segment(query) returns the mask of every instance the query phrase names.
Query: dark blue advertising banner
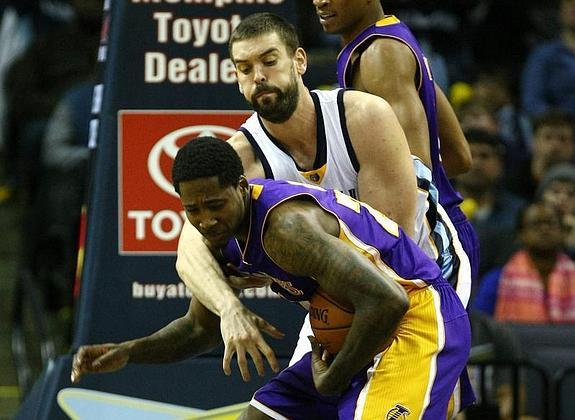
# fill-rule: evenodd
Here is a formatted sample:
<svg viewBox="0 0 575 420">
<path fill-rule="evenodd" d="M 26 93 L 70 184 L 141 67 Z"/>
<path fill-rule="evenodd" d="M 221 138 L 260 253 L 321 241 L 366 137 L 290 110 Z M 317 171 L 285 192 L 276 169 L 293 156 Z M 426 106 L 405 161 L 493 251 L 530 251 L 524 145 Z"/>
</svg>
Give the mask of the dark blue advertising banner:
<svg viewBox="0 0 575 420">
<path fill-rule="evenodd" d="M 85 241 L 80 253 L 85 258 L 79 279 L 73 349 L 85 344 L 123 341 L 151 333 L 186 313 L 191 296 L 175 271 L 177 241 L 184 221 L 181 205 L 171 186 L 170 167 L 179 147 L 189 139 L 207 133 L 226 140 L 252 112 L 239 92 L 232 63 L 228 56 L 227 45 L 231 32 L 249 14 L 266 11 L 277 13 L 296 24 L 294 0 L 106 0 L 99 58 L 101 81 L 94 90 L 90 139 L 93 155 Z M 149 380 L 136 379 L 145 377 L 146 366 L 132 367 L 125 372 L 92 376 L 79 385 L 92 389 L 153 399 L 154 389 L 162 388 L 162 383 L 149 383 L 155 381 L 171 382 L 176 370 L 180 378 L 189 378 L 197 395 L 188 393 L 185 382 L 171 391 L 169 401 L 160 395 L 157 400 L 206 409 L 249 400 L 255 386 L 226 388 L 226 392 L 203 395 L 199 383 L 216 379 L 224 389 L 228 378 L 221 372 L 221 348 L 209 355 L 174 366 L 166 366 L 166 375 L 157 374 L 162 367 L 154 368 Z M 297 305 L 280 300 L 268 289 L 244 291 L 241 301 L 287 334 L 284 340 L 267 339 L 284 365 L 293 349 L 305 311 Z M 60 418 L 63 412 L 57 407 L 55 392 L 69 386 L 69 359 L 62 359 L 53 371 L 43 373 L 42 391 L 29 398 L 42 399 L 43 414 L 38 418 Z M 26 401 L 27 408 L 40 406 L 38 401 Z"/>
<path fill-rule="evenodd" d="M 224 139 L 229 138 L 252 112 L 238 90 L 233 64 L 228 56 L 227 45 L 231 34 L 242 18 L 254 12 L 269 11 L 282 15 L 295 22 L 292 2 L 279 0 L 182 0 L 133 0 L 113 2 L 107 24 L 109 31 L 100 51 L 104 69 L 100 95 L 99 128 L 93 142 L 95 149 L 95 168 L 90 200 L 85 257 L 74 345 L 122 340 L 148 334 L 184 314 L 191 298 L 175 270 L 175 251 L 185 216 L 171 184 L 171 166 L 178 148 L 192 137 L 208 133 Z M 303 312 L 300 308 L 280 301 L 270 292 L 246 293 L 244 300 L 255 311 L 287 331 L 289 337 L 296 335 Z M 289 355 L 295 341 L 287 339 L 273 344 L 279 355 Z"/>
</svg>

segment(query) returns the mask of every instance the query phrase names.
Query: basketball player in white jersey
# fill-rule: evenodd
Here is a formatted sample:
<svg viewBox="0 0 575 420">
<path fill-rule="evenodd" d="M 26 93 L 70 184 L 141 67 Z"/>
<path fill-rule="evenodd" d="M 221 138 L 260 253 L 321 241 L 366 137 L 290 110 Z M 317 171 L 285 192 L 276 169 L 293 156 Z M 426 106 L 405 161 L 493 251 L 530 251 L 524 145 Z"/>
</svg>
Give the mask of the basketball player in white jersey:
<svg viewBox="0 0 575 420">
<path fill-rule="evenodd" d="M 296 31 L 290 23 L 272 14 L 258 14 L 247 18 L 235 29 L 230 41 L 230 54 L 236 67 L 240 91 L 257 111 L 229 141 L 240 156 L 248 178 L 263 177 L 285 178 L 337 189 L 355 195 L 400 224 L 413 238 L 416 215 L 417 183 L 407 142 L 395 115 L 386 101 L 373 95 L 353 91 L 309 92 L 302 79 L 308 61 L 305 52 L 299 45 Z M 225 348 L 223 363 L 225 372 L 229 374 L 231 360 L 235 352 L 242 377 L 249 380 L 246 353 L 250 355 L 259 374 L 264 372 L 262 353 L 274 371 L 279 368 L 273 352 L 260 333 L 260 329 L 276 337 L 280 334 L 275 328 L 243 306 L 230 287 L 224 274 L 205 246 L 203 237 L 187 222 L 179 240 L 177 271 L 196 299 L 221 318 L 221 330 Z M 386 157 L 373 160 L 373 155 Z M 215 228 L 218 220 L 212 220 Z"/>
</svg>

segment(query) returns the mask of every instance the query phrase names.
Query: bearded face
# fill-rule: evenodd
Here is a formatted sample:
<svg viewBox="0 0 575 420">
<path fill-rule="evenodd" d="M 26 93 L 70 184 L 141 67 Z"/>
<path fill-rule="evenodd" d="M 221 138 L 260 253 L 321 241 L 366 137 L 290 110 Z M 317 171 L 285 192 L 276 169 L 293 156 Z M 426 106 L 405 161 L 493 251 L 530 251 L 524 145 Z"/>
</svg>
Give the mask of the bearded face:
<svg viewBox="0 0 575 420">
<path fill-rule="evenodd" d="M 259 116 L 264 119 L 273 123 L 282 123 L 288 120 L 294 112 L 297 106 L 299 94 L 295 69 L 292 68 L 290 81 L 284 90 L 267 82 L 263 82 L 257 86 L 250 99 L 250 103 Z"/>
</svg>

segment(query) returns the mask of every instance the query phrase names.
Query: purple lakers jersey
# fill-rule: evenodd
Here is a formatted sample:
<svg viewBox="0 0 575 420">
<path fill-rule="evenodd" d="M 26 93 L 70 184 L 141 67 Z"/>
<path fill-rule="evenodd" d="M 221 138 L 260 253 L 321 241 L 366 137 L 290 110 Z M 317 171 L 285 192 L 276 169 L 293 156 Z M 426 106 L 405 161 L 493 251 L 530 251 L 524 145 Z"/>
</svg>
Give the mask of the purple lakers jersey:
<svg viewBox="0 0 575 420">
<path fill-rule="evenodd" d="M 269 212 L 278 205 L 288 200 L 302 198 L 313 199 L 320 206 L 338 219 L 340 227 L 339 239 L 346 242 L 368 258 L 381 270 L 392 279 L 407 287 L 423 287 L 445 282 L 438 267 L 393 221 L 374 209 L 338 191 L 328 190 L 315 186 L 284 181 L 264 180 L 251 180 L 251 201 L 249 234 L 245 244 L 241 244 L 233 238 L 222 251 L 224 257 L 237 266 L 241 271 L 256 274 L 265 274 L 274 278 L 272 289 L 290 301 L 308 300 L 318 287 L 317 282 L 309 277 L 298 277 L 286 272 L 276 265 L 266 253 L 263 244 L 264 226 Z"/>
<path fill-rule="evenodd" d="M 459 205 L 462 199 L 458 192 L 454 190 L 440 162 L 440 143 L 437 124 L 435 88 L 431 70 L 418 42 L 408 27 L 400 21 L 395 16 L 389 15 L 368 27 L 362 32 L 341 51 L 337 60 L 337 73 L 339 85 L 345 88 L 353 88 L 353 80 L 354 64 L 359 63 L 358 58 L 374 39 L 381 37 L 396 39 L 409 47 L 416 58 L 418 71 L 416 77 L 417 89 L 426 114 L 428 126 L 432 167 L 432 180 L 439 192 L 439 201 L 450 215 L 451 209 Z"/>
</svg>

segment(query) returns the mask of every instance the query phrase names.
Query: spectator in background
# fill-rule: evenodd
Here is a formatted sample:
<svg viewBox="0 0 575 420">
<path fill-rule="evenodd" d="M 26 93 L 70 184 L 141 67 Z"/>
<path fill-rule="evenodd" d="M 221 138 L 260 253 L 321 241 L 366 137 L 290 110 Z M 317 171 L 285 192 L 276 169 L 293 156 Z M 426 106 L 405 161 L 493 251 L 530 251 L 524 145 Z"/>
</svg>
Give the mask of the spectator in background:
<svg viewBox="0 0 575 420">
<path fill-rule="evenodd" d="M 32 238 L 28 241 L 27 248 L 31 254 L 36 255 L 34 272 L 39 274 L 48 309 L 58 312 L 62 321 L 68 322 L 73 299 L 72 290 L 76 261 L 78 235 L 81 207 L 84 200 L 89 153 L 88 145 L 93 86 L 92 80 L 76 84 L 64 94 L 48 121 L 42 146 L 41 173 L 38 182 L 38 191 L 33 198 L 32 207 L 32 214 L 26 224 L 26 228 Z"/>
<path fill-rule="evenodd" d="M 541 44 L 532 50 L 523 69 L 521 84 L 521 102 L 523 110 L 532 117 L 536 116 L 553 108 L 558 108 L 575 113 L 575 0 L 560 0 L 559 15 L 561 27 L 561 31 L 558 38 Z"/>
<path fill-rule="evenodd" d="M 563 227 L 559 212 L 548 204 L 537 202 L 530 205 L 519 215 L 517 234 L 521 247 L 501 268 L 493 270 L 482 279 L 473 307 L 476 310 L 492 315 L 499 321 L 526 323 L 575 323 L 575 264 L 563 251 Z"/>
<path fill-rule="evenodd" d="M 497 120 L 495 116 L 484 103 L 476 99 L 472 95 L 471 99 L 465 101 L 457 108 L 456 113 L 458 119 L 461 127 L 464 131 L 477 130 L 485 132 L 491 135 L 498 135 L 499 131 Z"/>
<path fill-rule="evenodd" d="M 17 163 L 15 158 L 18 153 L 18 144 L 13 136 L 7 133 L 7 121 L 9 108 L 6 81 L 9 70 L 18 57 L 25 52 L 31 42 L 56 28 L 60 27 L 70 20 L 73 14 L 72 9 L 66 0 L 5 0 L 0 3 L 0 142 L 0 153 L 2 157 L 0 171 L 0 205 L 12 198 L 17 180 Z"/>
<path fill-rule="evenodd" d="M 505 165 L 505 148 L 501 139 L 497 136 L 481 130 L 467 130 L 465 135 L 469 143 L 472 156 L 472 166 L 470 171 L 456 178 L 457 187 L 464 198 L 462 207 L 471 221 L 478 235 L 481 249 L 481 257 L 479 269 L 479 277 L 496 266 L 500 266 L 513 252 L 513 241 L 515 221 L 518 211 L 526 205 L 525 201 L 504 189 L 502 181 Z"/>
<path fill-rule="evenodd" d="M 516 95 L 512 83 L 511 72 L 502 67 L 497 67 L 486 71 L 480 71 L 475 81 L 472 85 L 473 99 L 483 104 L 496 120 L 498 133 L 504 143 L 509 156 L 516 160 L 526 158 L 531 152 L 531 123 L 528 117 L 522 113 L 516 105 Z"/>
<path fill-rule="evenodd" d="M 518 162 L 514 162 L 508 173 L 509 186 L 510 190 L 530 201 L 533 199 L 538 184 L 543 178 L 550 167 L 556 164 L 566 162 L 573 162 L 575 158 L 575 118 L 573 114 L 556 110 L 549 110 L 536 118 L 533 123 L 533 137 L 532 141 L 533 147 L 532 155 Z"/>
<path fill-rule="evenodd" d="M 48 119 L 61 96 L 69 87 L 92 74 L 96 63 L 103 4 L 103 0 L 72 0 L 71 4 L 75 14 L 71 21 L 53 30 L 45 32 L 36 37 L 26 50 L 10 67 L 6 76 L 7 112 L 6 140 L 8 144 L 4 163 L 11 170 L 8 176 L 19 190 L 28 197 L 34 195 L 37 176 L 36 170 L 39 166 L 42 140 Z"/>
<path fill-rule="evenodd" d="M 567 254 L 573 259 L 575 256 L 575 164 L 571 163 L 562 163 L 554 166 L 548 171 L 539 184 L 536 195 L 538 199 L 549 204 L 557 209 L 561 215 L 565 232 L 565 246 Z"/>
<path fill-rule="evenodd" d="M 44 138 L 43 157 L 43 166 L 48 168 L 65 172 L 78 170 L 83 173 L 90 153 L 88 148 L 89 124 L 91 115 L 92 95 L 94 88 L 94 82 L 90 80 L 76 84 L 65 93 L 59 102 L 49 120 Z"/>
</svg>

